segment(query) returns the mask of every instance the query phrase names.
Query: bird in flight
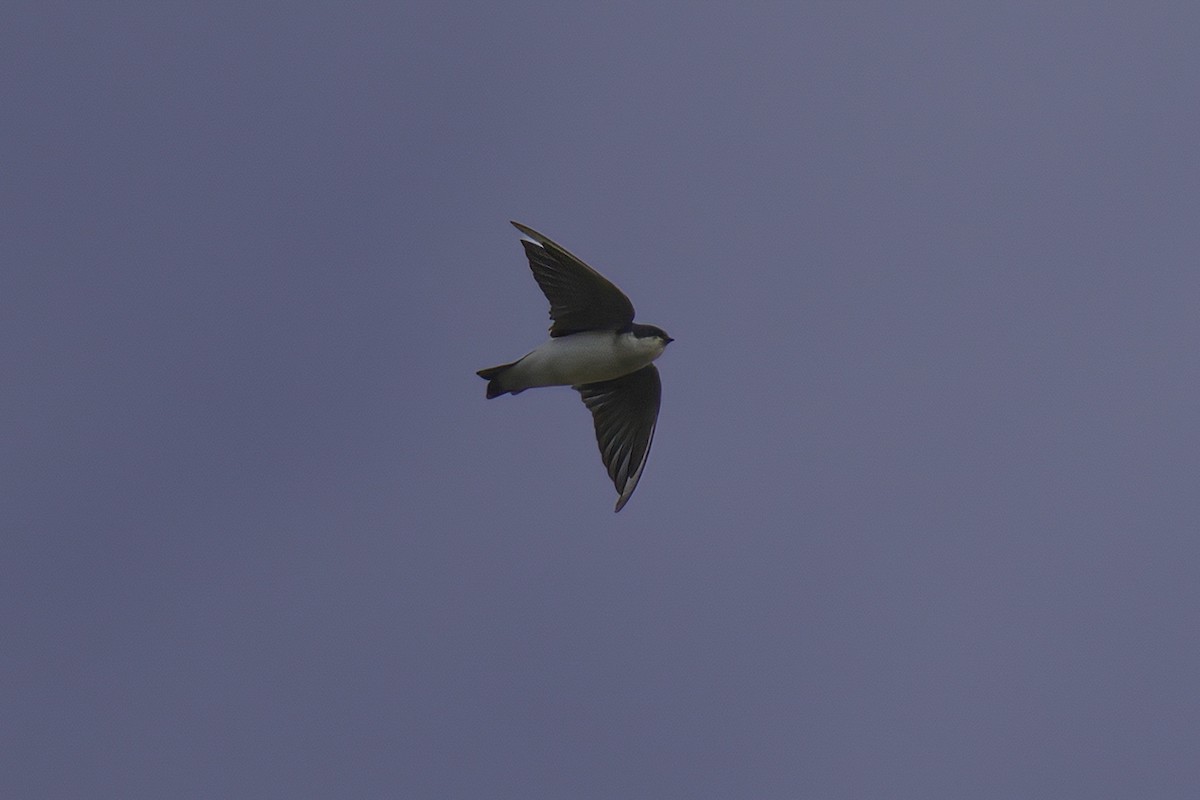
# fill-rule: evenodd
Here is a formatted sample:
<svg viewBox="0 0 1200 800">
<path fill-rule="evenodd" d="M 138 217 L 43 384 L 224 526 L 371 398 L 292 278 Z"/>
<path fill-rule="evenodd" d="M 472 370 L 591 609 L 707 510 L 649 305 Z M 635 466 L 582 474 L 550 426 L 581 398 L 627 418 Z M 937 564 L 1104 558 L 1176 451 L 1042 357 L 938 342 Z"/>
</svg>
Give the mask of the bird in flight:
<svg viewBox="0 0 1200 800">
<path fill-rule="evenodd" d="M 518 230 L 535 279 L 550 303 L 550 339 L 517 361 L 477 371 L 487 381 L 487 399 L 536 387 L 568 385 L 578 391 L 592 415 L 601 457 L 619 495 L 614 511 L 619 512 L 627 503 L 640 480 L 652 444 L 661 398 L 661 382 L 654 362 L 673 339 L 657 326 L 634 323 L 634 306 L 616 286 L 558 244 L 526 226 L 512 222 Z"/>
</svg>

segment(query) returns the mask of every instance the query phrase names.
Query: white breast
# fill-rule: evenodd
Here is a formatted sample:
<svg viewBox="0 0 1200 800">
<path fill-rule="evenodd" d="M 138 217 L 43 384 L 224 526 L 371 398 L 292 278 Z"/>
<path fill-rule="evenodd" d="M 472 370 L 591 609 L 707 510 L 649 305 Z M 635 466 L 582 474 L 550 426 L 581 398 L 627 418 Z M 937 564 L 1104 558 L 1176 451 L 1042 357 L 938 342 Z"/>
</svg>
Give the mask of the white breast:
<svg viewBox="0 0 1200 800">
<path fill-rule="evenodd" d="M 656 337 L 638 338 L 629 333 L 621 334 L 610 331 L 589 331 L 562 337 L 553 337 L 526 356 L 511 369 L 506 385 L 523 388 L 557 385 L 578 385 L 613 379 L 630 373 L 652 362 L 663 352 L 664 344 Z"/>
</svg>

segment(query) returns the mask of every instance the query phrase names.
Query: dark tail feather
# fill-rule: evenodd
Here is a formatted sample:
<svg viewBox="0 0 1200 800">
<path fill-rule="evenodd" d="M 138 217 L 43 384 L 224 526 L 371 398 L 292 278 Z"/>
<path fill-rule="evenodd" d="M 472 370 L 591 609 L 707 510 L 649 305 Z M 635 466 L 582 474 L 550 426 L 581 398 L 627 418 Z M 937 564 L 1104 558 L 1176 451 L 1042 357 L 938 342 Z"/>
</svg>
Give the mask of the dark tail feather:
<svg viewBox="0 0 1200 800">
<path fill-rule="evenodd" d="M 511 391 L 505 388 L 501 384 L 501 378 L 506 371 L 518 362 L 506 364 L 480 370 L 476 374 L 489 381 L 486 392 L 487 399 L 491 399 Z"/>
</svg>

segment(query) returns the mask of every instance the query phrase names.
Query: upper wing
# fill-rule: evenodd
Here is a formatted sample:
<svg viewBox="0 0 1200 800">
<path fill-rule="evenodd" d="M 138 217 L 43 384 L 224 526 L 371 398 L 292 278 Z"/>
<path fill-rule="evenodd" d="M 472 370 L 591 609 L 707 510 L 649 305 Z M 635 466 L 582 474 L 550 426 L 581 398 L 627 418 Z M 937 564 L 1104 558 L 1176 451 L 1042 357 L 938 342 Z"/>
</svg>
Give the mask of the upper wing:
<svg viewBox="0 0 1200 800">
<path fill-rule="evenodd" d="M 593 416 L 596 435 L 602 459 L 619 495 L 615 510 L 620 512 L 636 488 L 647 460 L 654 435 L 661 397 L 661 383 L 657 369 L 652 364 L 619 378 L 575 387 Z"/>
<path fill-rule="evenodd" d="M 550 330 L 551 336 L 557 337 L 586 330 L 619 330 L 631 324 L 634 317 L 634 308 L 629 299 L 613 284 L 585 263 L 551 240 L 523 225 L 513 222 L 514 226 L 529 239 L 522 240 L 534 277 L 550 303 L 550 315 L 553 321 Z"/>
</svg>

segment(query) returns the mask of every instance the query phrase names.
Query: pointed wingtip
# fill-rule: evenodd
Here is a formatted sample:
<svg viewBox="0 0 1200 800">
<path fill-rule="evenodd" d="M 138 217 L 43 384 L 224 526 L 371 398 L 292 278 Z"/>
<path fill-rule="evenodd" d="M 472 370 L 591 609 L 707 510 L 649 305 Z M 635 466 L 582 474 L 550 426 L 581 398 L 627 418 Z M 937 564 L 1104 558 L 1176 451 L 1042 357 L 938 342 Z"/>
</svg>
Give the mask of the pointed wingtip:
<svg viewBox="0 0 1200 800">
<path fill-rule="evenodd" d="M 534 230 L 516 221 L 510 220 L 510 222 L 518 231 L 531 240 L 539 244 L 543 244 L 545 239 L 542 235 L 538 233 Z"/>
</svg>

